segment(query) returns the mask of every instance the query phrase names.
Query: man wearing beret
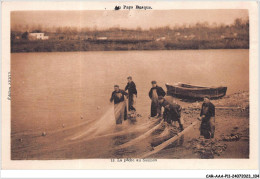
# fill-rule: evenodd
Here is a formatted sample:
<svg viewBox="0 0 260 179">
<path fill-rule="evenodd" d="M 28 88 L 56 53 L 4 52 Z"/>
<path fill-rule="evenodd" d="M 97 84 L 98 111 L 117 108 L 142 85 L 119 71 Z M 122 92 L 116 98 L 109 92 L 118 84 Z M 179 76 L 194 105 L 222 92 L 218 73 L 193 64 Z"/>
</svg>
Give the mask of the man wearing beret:
<svg viewBox="0 0 260 179">
<path fill-rule="evenodd" d="M 125 91 L 128 91 L 129 96 L 128 101 L 128 109 L 129 111 L 133 110 L 131 111 L 136 111 L 135 106 L 135 102 L 137 95 L 137 91 L 135 83 L 132 81 L 132 77 L 130 76 L 127 78 L 128 82 L 125 88 Z"/>
<path fill-rule="evenodd" d="M 123 90 L 119 89 L 119 87 L 118 85 L 114 85 L 114 91 L 112 93 L 110 100 L 110 102 L 113 102 L 114 100 L 114 112 L 115 116 L 116 124 L 122 124 L 123 120 L 126 120 L 127 118 L 127 110 L 125 100 L 125 96 L 129 95 Z"/>
<path fill-rule="evenodd" d="M 172 124 L 173 121 L 177 121 L 179 124 L 180 130 L 183 131 L 183 122 L 181 116 L 181 109 L 182 109 L 180 105 L 176 103 L 170 102 L 167 101 L 164 97 L 160 96 L 158 99 L 159 103 L 163 108 L 164 106 L 164 111 L 163 115 L 164 121 L 168 123 L 168 124 Z"/>
<path fill-rule="evenodd" d="M 152 81 L 152 83 L 151 81 L 152 87 L 149 92 L 149 96 L 151 100 L 151 117 L 156 117 L 154 116 L 160 117 L 161 115 L 161 107 L 158 102 L 158 97 L 164 97 L 166 93 L 165 92 L 162 87 L 158 86 L 157 87 L 157 83 L 156 81 Z"/>
<path fill-rule="evenodd" d="M 215 126 L 215 105 L 210 102 L 210 98 L 211 97 L 208 96 L 204 97 L 204 102 L 203 102 L 200 114 L 200 117 L 197 119 L 201 120 L 200 133 L 200 135 L 207 139 L 212 138 L 214 138 Z"/>
</svg>

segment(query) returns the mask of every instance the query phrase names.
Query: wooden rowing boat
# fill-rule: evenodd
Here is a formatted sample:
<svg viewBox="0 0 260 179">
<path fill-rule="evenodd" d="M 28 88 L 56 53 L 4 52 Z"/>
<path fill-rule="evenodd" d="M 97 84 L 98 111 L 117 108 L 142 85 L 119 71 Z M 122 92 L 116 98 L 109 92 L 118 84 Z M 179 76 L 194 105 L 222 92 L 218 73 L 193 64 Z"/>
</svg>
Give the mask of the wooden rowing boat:
<svg viewBox="0 0 260 179">
<path fill-rule="evenodd" d="M 218 87 L 206 87 L 193 85 L 181 83 L 177 83 L 179 84 L 173 85 L 166 84 L 167 91 L 167 95 L 168 95 L 180 98 L 191 99 L 202 99 L 206 96 L 208 96 L 213 99 L 220 98 L 226 95 L 227 87 L 220 86 Z"/>
</svg>

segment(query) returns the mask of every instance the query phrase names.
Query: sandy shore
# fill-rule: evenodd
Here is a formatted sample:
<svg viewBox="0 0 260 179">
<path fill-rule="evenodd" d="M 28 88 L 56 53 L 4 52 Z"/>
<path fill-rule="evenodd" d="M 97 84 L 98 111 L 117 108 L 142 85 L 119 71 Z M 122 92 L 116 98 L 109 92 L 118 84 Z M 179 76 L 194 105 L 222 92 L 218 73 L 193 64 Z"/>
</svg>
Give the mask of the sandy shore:
<svg viewBox="0 0 260 179">
<path fill-rule="evenodd" d="M 146 113 L 138 117 L 136 122 L 131 122 L 131 120 L 125 121 L 122 126 L 113 126 L 111 127 L 102 125 L 102 121 L 92 121 L 73 126 L 62 126 L 59 130 L 47 132 L 45 135 L 40 132 L 30 133 L 23 133 L 13 134 L 11 142 L 12 148 L 12 159 L 16 160 L 31 159 L 72 159 L 95 158 L 124 158 L 128 157 L 137 158 L 148 152 L 152 151 L 156 146 L 178 133 L 178 128 L 174 126 L 166 126 L 160 119 L 152 118 L 148 118 Z M 176 158 L 249 158 L 249 93 L 245 91 L 240 92 L 226 96 L 221 99 L 211 101 L 216 107 L 216 127 L 215 138 L 211 140 L 204 140 L 199 135 L 199 124 L 195 126 L 181 137 L 177 141 L 155 154 L 148 157 L 151 158 L 167 158 L 171 159 Z M 193 122 L 197 120 L 202 102 L 191 102 L 176 100 L 183 107 L 182 116 L 184 120 L 184 128 L 186 128 Z M 233 136 L 239 136 L 236 140 Z M 103 131 L 99 130 L 101 126 Z M 98 135 L 93 135 L 95 133 Z"/>
<path fill-rule="evenodd" d="M 214 139 L 206 140 L 200 137 L 199 128 L 199 124 L 193 127 L 194 128 L 184 135 L 181 141 L 177 141 L 175 145 L 169 147 L 149 157 L 156 158 L 249 158 L 249 93 L 245 91 L 240 92 L 226 96 L 221 99 L 211 101 L 216 107 L 216 126 L 215 137 Z M 185 127 L 187 127 L 191 121 L 195 120 L 199 115 L 200 110 L 196 110 L 201 106 L 201 102 L 194 102 L 196 103 L 185 104 L 186 108 L 184 110 L 182 114 L 185 120 Z M 236 135 L 240 136 L 238 138 L 232 137 Z"/>
</svg>

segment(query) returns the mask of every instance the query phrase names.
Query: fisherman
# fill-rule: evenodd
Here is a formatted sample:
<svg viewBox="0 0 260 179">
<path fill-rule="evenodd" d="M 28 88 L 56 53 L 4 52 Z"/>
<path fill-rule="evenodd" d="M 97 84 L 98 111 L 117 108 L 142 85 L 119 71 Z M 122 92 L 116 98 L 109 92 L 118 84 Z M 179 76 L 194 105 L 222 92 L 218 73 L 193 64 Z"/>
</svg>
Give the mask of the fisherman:
<svg viewBox="0 0 260 179">
<path fill-rule="evenodd" d="M 114 91 L 112 93 L 110 100 L 110 102 L 113 102 L 114 100 L 114 112 L 115 116 L 116 124 L 122 124 L 123 119 L 124 120 L 127 120 L 127 110 L 125 100 L 124 100 L 126 95 L 127 98 L 128 94 L 123 90 L 119 89 L 119 87 L 118 85 L 114 85 Z"/>
<path fill-rule="evenodd" d="M 159 104 L 163 107 L 164 107 L 164 111 L 163 116 L 164 121 L 168 123 L 168 124 L 172 124 L 173 121 L 177 121 L 179 124 L 180 130 L 183 131 L 183 122 L 181 118 L 181 106 L 176 103 L 174 103 L 167 101 L 164 97 L 160 96 L 161 97 L 158 97 Z"/>
<path fill-rule="evenodd" d="M 130 111 L 134 110 L 132 111 L 136 111 L 135 106 L 135 104 L 137 96 L 137 91 L 135 83 L 132 81 L 132 77 L 130 76 L 128 77 L 127 78 L 128 82 L 125 88 L 125 91 L 129 90 L 128 91 L 129 96 L 128 101 L 128 110 Z"/>
<path fill-rule="evenodd" d="M 202 105 L 200 116 L 198 119 L 201 120 L 200 133 L 200 135 L 204 136 L 205 139 L 214 138 L 215 126 L 215 107 L 210 101 L 210 97 L 206 96 L 205 98 L 204 96 L 204 101 Z"/>
<path fill-rule="evenodd" d="M 156 81 L 152 81 L 152 83 L 151 81 L 152 87 L 149 92 L 149 96 L 152 101 L 151 104 L 151 117 L 156 117 L 154 116 L 161 117 L 161 107 L 158 102 L 158 97 L 164 97 L 166 93 L 165 92 L 162 87 L 157 86 L 157 82 Z"/>
</svg>

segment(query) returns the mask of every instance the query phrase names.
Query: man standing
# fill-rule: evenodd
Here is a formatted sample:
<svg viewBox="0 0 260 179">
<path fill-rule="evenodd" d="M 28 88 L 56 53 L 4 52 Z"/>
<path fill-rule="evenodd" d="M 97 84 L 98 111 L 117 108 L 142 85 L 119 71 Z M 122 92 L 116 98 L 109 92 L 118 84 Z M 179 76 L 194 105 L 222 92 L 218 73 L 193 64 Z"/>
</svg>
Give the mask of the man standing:
<svg viewBox="0 0 260 179">
<path fill-rule="evenodd" d="M 152 87 L 149 92 L 149 96 L 152 101 L 151 104 L 151 117 L 156 117 L 154 116 L 160 117 L 161 115 L 161 107 L 158 102 L 158 97 L 164 97 L 166 93 L 165 92 L 162 87 L 157 86 L 157 85 L 156 81 L 152 81 L 151 84 L 152 82 Z"/>
<path fill-rule="evenodd" d="M 127 111 L 126 104 L 124 100 L 124 96 L 125 96 L 129 95 L 123 90 L 119 89 L 119 87 L 118 85 L 114 85 L 114 91 L 112 93 L 110 100 L 110 102 L 114 101 L 114 112 L 115 116 L 116 124 L 122 124 L 122 121 L 127 119 Z"/>
<path fill-rule="evenodd" d="M 211 138 L 214 138 L 215 126 L 215 106 L 210 102 L 210 98 L 207 96 L 205 97 L 204 98 L 204 102 L 203 102 L 200 115 L 199 120 L 201 120 L 200 133 L 200 135 L 205 136 L 203 137 L 207 139 Z"/>
<path fill-rule="evenodd" d="M 164 97 L 160 96 L 158 99 L 159 103 L 163 108 L 164 106 L 164 111 L 163 115 L 164 121 L 168 123 L 168 124 L 172 124 L 173 121 L 177 121 L 179 124 L 180 130 L 183 131 L 183 122 L 181 118 L 181 106 L 176 103 L 171 103 L 167 101 L 166 101 Z"/>
<path fill-rule="evenodd" d="M 130 76 L 127 78 L 128 82 L 125 88 L 125 91 L 129 90 L 128 91 L 129 96 L 128 101 L 128 110 L 131 111 L 131 110 L 136 111 L 135 106 L 135 102 L 137 101 L 135 101 L 137 96 L 137 92 L 135 83 L 132 81 L 132 77 Z"/>
</svg>

